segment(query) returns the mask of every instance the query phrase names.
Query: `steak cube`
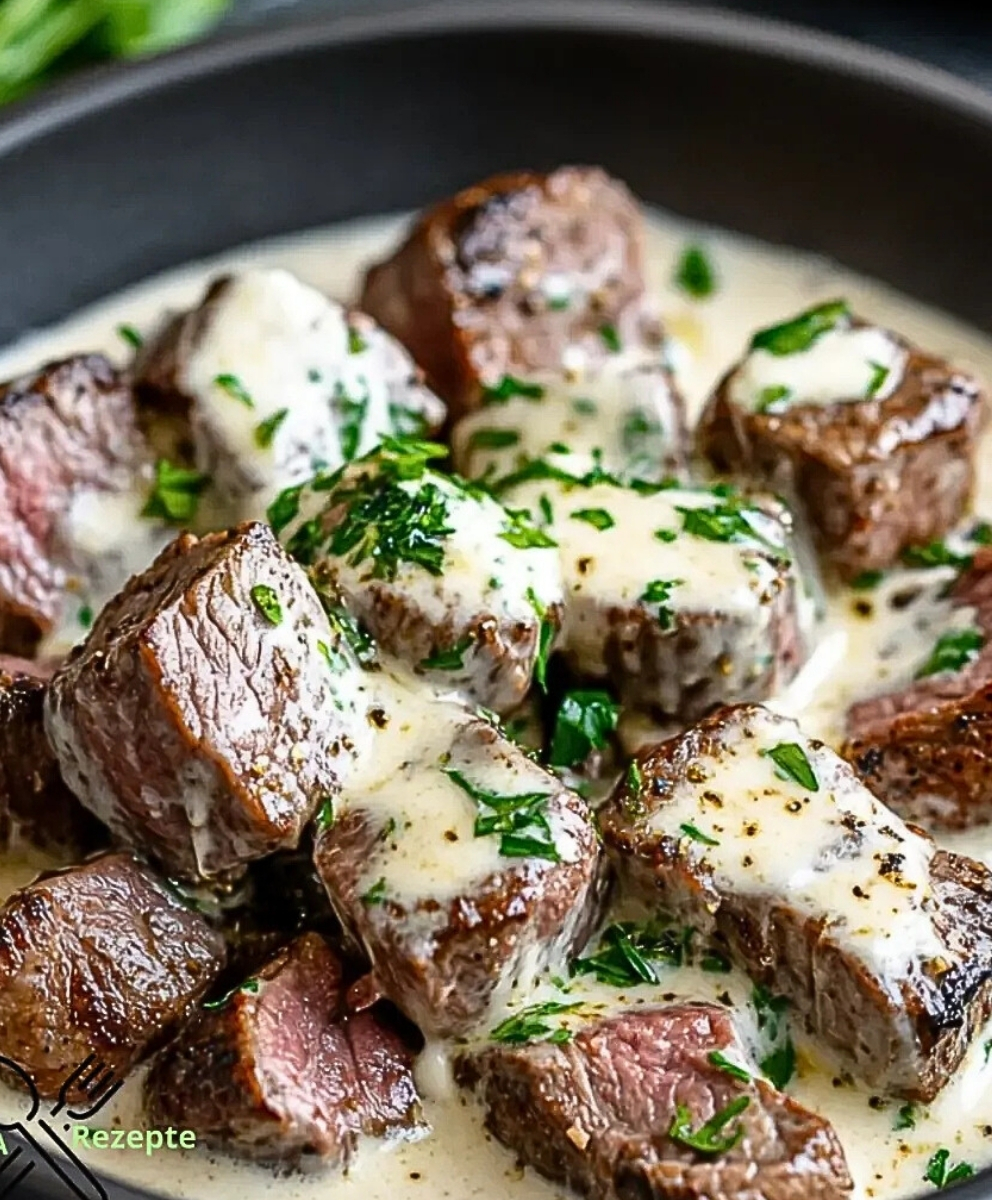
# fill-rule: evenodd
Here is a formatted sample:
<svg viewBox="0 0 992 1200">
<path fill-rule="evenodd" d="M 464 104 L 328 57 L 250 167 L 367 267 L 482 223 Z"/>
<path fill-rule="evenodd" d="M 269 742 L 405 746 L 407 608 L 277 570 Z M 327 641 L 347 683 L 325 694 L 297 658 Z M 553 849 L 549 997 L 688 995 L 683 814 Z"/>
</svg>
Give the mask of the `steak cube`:
<svg viewBox="0 0 992 1200">
<path fill-rule="evenodd" d="M 72 626 L 70 644 L 80 632 L 74 617 L 79 609 L 116 592 L 133 569 L 141 569 L 165 542 L 160 523 L 138 520 L 151 479 L 150 454 L 138 426 L 131 388 L 104 357 L 90 354 L 48 364 L 37 373 L 0 385 L 0 650 L 23 655 L 33 655 L 41 638 L 57 629 L 64 620 Z"/>
<path fill-rule="evenodd" d="M 787 998 L 810 1033 L 872 1086 L 911 1100 L 931 1101 L 957 1069 L 973 1039 L 992 1014 L 992 872 L 970 859 L 943 851 L 875 799 L 843 761 L 820 742 L 805 739 L 795 722 L 751 704 L 721 710 L 677 738 L 638 753 L 625 779 L 599 813 L 603 837 L 626 892 L 693 925 L 703 937 L 718 937 L 732 960 L 760 984 Z"/>
<path fill-rule="evenodd" d="M 266 507 L 282 489 L 303 481 L 325 466 L 335 467 L 374 446 L 382 435 L 422 433 L 438 428 L 444 419 L 444 405 L 422 385 L 417 369 L 402 347 L 363 314 L 350 312 L 283 270 L 254 268 L 214 281 L 199 307 L 170 321 L 138 356 L 136 385 L 144 401 L 157 411 L 185 413 L 196 465 L 211 481 L 206 500 L 215 527 L 265 517 Z"/>
<path fill-rule="evenodd" d="M 548 531 L 558 543 L 565 598 L 565 623 L 560 640 L 562 652 L 574 672 L 585 679 L 609 679 L 629 710 L 643 710 L 659 721 L 696 719 L 717 704 L 768 697 L 792 678 L 805 658 L 810 605 L 793 556 L 790 519 L 784 507 L 770 498 L 749 499 L 720 490 L 674 487 L 655 489 L 621 487 L 611 480 L 597 482 L 598 473 L 579 479 L 540 460 L 495 486 L 504 504 L 551 518 Z"/>
<path fill-rule="evenodd" d="M 540 680 L 562 617 L 562 589 L 554 541 L 521 515 L 510 513 L 491 497 L 456 478 L 430 470 L 423 459 L 430 446 L 390 441 L 338 475 L 319 480 L 299 498 L 300 513 L 280 530 L 284 545 L 312 568 L 311 576 L 323 593 L 339 594 L 345 607 L 366 627 L 383 650 L 399 658 L 444 689 L 461 691 L 501 714 L 521 704 L 536 674 Z"/>
<path fill-rule="evenodd" d="M 699 445 L 717 468 L 756 477 L 802 505 L 822 555 L 846 578 L 893 564 L 905 547 L 937 539 L 961 517 L 973 493 L 975 441 L 986 416 L 986 398 L 975 379 L 913 346 L 894 333 L 855 319 L 841 300 L 815 308 L 782 325 L 757 332 L 746 357 L 720 382 L 699 424 Z"/>
<path fill-rule="evenodd" d="M 461 1056 L 456 1069 L 460 1082 L 478 1091 L 485 1107 L 487 1126 L 500 1141 L 541 1174 L 595 1200 L 632 1200 L 636 1197 L 678 1200 L 730 1200 L 739 1196 L 767 1200 L 832 1200 L 848 1195 L 853 1187 L 839 1140 L 828 1122 L 761 1080 L 735 1077 L 712 1060 L 727 1062 L 726 1050 L 739 1061 L 742 1053 L 727 1012 L 715 1006 L 699 1004 L 630 1011 L 586 1024 L 569 1041 L 490 1046 Z M 708 1153 L 682 1139 L 722 1114 L 727 1118 Z"/>
<path fill-rule="evenodd" d="M 350 936 L 365 951 L 380 989 L 429 1037 L 461 1035 L 500 1010 L 516 987 L 527 987 L 545 965 L 558 960 L 585 939 L 600 909 L 603 881 L 596 834 L 585 802 L 502 737 L 494 727 L 462 707 L 397 683 L 381 714 L 379 732 L 365 766 L 341 796 L 340 814 L 320 814 L 314 858 L 333 904 Z"/>
<path fill-rule="evenodd" d="M 685 472 L 688 448 L 684 403 L 668 368 L 662 362 L 644 362 L 600 371 L 596 376 L 572 381 L 561 380 L 542 383 L 513 380 L 500 392 L 486 395 L 483 407 L 462 417 L 451 433 L 454 466 L 469 479 L 498 480 L 536 460 L 545 460 L 573 474 L 584 475 L 597 467 L 626 482 L 637 480 L 656 482 Z"/>
<path fill-rule="evenodd" d="M 960 829 L 992 820 L 992 569 L 992 549 L 982 549 L 974 557 L 973 564 L 954 582 L 949 595 L 951 606 L 948 625 L 928 651 L 913 680 L 899 690 L 860 701 L 849 709 L 847 719 L 849 737 L 842 751 L 871 790 L 902 816 L 932 829 Z"/>
<path fill-rule="evenodd" d="M 41 1096 L 56 1096 L 74 1069 L 92 1054 L 120 1076 L 175 1033 L 216 977 L 224 962 L 224 940 L 138 861 L 126 854 L 110 853 L 40 879 L 12 895 L 0 911 L 0 1044 L 5 1055 L 32 1079 Z"/>
<path fill-rule="evenodd" d="M 100 614 L 87 641 L 52 679 L 47 696 L 46 727 L 68 785 L 120 840 L 148 851 L 172 873 L 194 879 L 234 873 L 251 860 L 293 845 L 323 797 L 336 791 L 367 729 L 361 698 L 364 680 L 341 633 L 335 633 L 302 570 L 283 552 L 267 526 L 248 523 L 228 533 L 179 537 Z"/>
<path fill-rule="evenodd" d="M 661 326 L 644 295 L 642 215 L 626 187 L 597 168 L 563 167 L 548 174 L 521 172 L 498 175 L 468 188 L 421 215 L 405 242 L 391 258 L 369 269 L 360 305 L 404 344 L 427 373 L 429 384 L 450 404 L 455 417 L 477 406 L 485 388 L 498 388 L 505 378 L 597 367 L 621 351 L 657 353 L 662 341 Z"/>
<path fill-rule="evenodd" d="M 287 945 L 229 996 L 206 1007 L 177 1041 L 165 1049 L 156 1060 L 145 1084 L 146 1109 L 151 1123 L 192 1129 L 205 1144 L 255 1159 L 296 1164 L 313 1154 L 333 1165 L 347 1166 L 361 1137 L 413 1137 L 426 1131 L 411 1070 L 412 1057 L 398 1035 L 371 1010 L 348 1016 L 344 1011 L 344 987 L 340 962 L 320 935 L 306 932 Z"/>
<path fill-rule="evenodd" d="M 99 823 L 79 802 L 66 786 L 44 731 L 44 699 L 50 668 L 40 663 L 0 656 L 0 841 L 5 841 L 12 825 L 18 837 L 51 852 L 77 855 L 96 848 L 105 841 L 105 833 Z"/>
</svg>

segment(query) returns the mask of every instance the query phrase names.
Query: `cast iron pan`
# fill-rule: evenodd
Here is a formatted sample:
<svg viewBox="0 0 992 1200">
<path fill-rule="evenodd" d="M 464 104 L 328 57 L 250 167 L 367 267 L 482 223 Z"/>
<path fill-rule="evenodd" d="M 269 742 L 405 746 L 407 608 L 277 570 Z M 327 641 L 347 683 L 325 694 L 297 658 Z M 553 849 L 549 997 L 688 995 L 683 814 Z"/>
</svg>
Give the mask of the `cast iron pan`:
<svg viewBox="0 0 992 1200">
<path fill-rule="evenodd" d="M 418 206 L 488 173 L 517 166 L 547 167 L 569 160 L 604 164 L 644 198 L 702 220 L 829 255 L 984 328 L 992 327 L 992 97 L 935 71 L 850 43 L 745 17 L 659 4 L 466 1 L 460 4 L 340 19 L 220 41 L 132 68 L 101 73 L 48 95 L 0 123 L 0 344 L 161 269 L 256 239 L 359 215 Z M 21 1183 L 12 1200 L 72 1194 L 38 1170 Z M 954 1192 L 962 1200 L 992 1199 L 992 1172 Z M 136 1193 L 107 1184 L 114 1200 Z"/>
</svg>

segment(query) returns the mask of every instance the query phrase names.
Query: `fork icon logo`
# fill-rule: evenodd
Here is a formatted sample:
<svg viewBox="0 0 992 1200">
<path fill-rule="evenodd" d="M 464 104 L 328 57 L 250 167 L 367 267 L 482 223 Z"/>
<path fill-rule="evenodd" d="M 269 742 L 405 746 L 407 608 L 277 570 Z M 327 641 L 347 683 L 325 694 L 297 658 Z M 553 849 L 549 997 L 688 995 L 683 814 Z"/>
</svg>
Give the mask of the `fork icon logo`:
<svg viewBox="0 0 992 1200">
<path fill-rule="evenodd" d="M 39 1162 L 44 1162 L 65 1187 L 66 1193 L 80 1200 L 107 1200 L 107 1193 L 103 1185 L 62 1138 L 59 1131 L 68 1132 L 73 1121 L 87 1121 L 103 1108 L 122 1086 L 122 1080 L 115 1080 L 113 1071 L 90 1054 L 63 1082 L 57 1100 L 48 1112 L 41 1112 L 41 1100 L 30 1076 L 9 1058 L 0 1055 L 0 1072 L 16 1076 L 26 1091 L 27 1110 L 16 1122 L 0 1123 L 0 1143 L 8 1150 L 2 1136 L 4 1132 L 16 1133 L 25 1145 L 15 1147 L 0 1158 L 0 1200 L 6 1200 L 31 1173 Z"/>
</svg>

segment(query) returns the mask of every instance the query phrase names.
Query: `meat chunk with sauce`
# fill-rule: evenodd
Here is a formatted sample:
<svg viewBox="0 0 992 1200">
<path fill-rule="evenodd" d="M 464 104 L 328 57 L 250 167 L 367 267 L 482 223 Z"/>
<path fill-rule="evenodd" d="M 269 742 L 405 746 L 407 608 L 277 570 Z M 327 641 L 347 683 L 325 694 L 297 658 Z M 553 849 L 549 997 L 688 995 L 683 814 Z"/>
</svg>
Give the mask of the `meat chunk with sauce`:
<svg viewBox="0 0 992 1200">
<path fill-rule="evenodd" d="M 801 505 L 821 554 L 846 578 L 894 564 L 904 548 L 939 538 L 960 519 L 973 493 L 975 442 L 986 416 L 987 400 L 977 380 L 889 331 L 854 318 L 843 301 L 826 304 L 754 335 L 747 356 L 722 379 L 703 414 L 698 433 L 699 447 L 718 469 L 755 477 Z"/>
<path fill-rule="evenodd" d="M 625 482 L 659 482 L 686 474 L 689 444 L 684 403 L 667 366 L 658 360 L 607 368 L 590 378 L 532 381 L 509 379 L 498 392 L 487 393 L 482 407 L 465 415 L 451 431 L 454 467 L 468 478 L 497 482 L 537 461 L 544 461 L 573 474 L 583 475 L 598 468 Z"/>
<path fill-rule="evenodd" d="M 92 1054 L 120 1077 L 177 1031 L 216 977 L 224 962 L 224 940 L 137 860 L 126 854 L 110 853 L 36 881 L 12 895 L 0 911 L 0 1043 L 4 1055 L 32 1080 L 40 1096 L 56 1096 L 73 1071 Z"/>
<path fill-rule="evenodd" d="M 824 745 L 804 737 L 795 722 L 752 704 L 719 711 L 681 736 L 642 751 L 599 815 L 601 831 L 624 892 L 718 940 L 730 958 L 758 983 L 787 998 L 798 1020 L 842 1063 L 874 1087 L 907 1099 L 929 1102 L 948 1081 L 992 1011 L 992 872 L 966 857 L 939 850 L 927 835 L 905 824 L 864 787 L 847 764 Z"/>
<path fill-rule="evenodd" d="M 404 243 L 390 258 L 370 268 L 365 280 L 360 306 L 403 343 L 426 371 L 429 384 L 448 402 L 455 417 L 477 406 L 485 389 L 499 389 L 504 379 L 598 368 L 623 351 L 657 354 L 662 341 L 661 325 L 644 292 L 642 215 L 626 187 L 597 168 L 566 166 L 547 174 L 523 171 L 495 176 L 463 190 L 421 215 Z"/>
<path fill-rule="evenodd" d="M 373 1009 L 350 1015 L 345 1010 L 342 965 L 325 941 L 316 933 L 304 933 L 287 945 L 232 993 L 207 1007 L 156 1060 L 145 1084 L 146 1107 L 151 1124 L 192 1129 L 204 1144 L 259 1160 L 297 1165 L 314 1156 L 329 1165 L 348 1166 L 361 1137 L 392 1138 L 417 1136 L 426 1131 L 412 1074 L 412 1056 L 398 1034 Z"/>
<path fill-rule="evenodd" d="M 41 639 L 75 617 L 76 611 L 120 587 L 132 569 L 143 567 L 164 543 L 160 523 L 139 519 L 152 478 L 151 454 L 139 429 L 131 387 L 103 356 L 89 354 L 49 363 L 34 374 L 0 385 L 0 651 L 31 657 Z"/>
<path fill-rule="evenodd" d="M 336 476 L 318 480 L 284 511 L 295 511 L 286 527 L 276 522 L 285 547 L 311 569 L 311 577 L 321 590 L 337 594 L 383 650 L 407 662 L 418 673 L 446 690 L 457 689 L 500 714 L 521 705 L 535 679 L 543 681 L 548 655 L 561 624 L 563 596 L 555 542 L 521 514 L 512 513 L 483 492 L 426 466 L 430 446 L 389 441 Z"/>
<path fill-rule="evenodd" d="M 351 781 L 340 801 L 340 812 L 319 813 L 314 858 L 334 907 L 351 938 L 367 955 L 379 987 L 428 1037 L 461 1035 L 504 1006 L 515 987 L 527 988 L 539 972 L 583 943 L 598 916 L 604 883 L 596 834 L 586 803 L 499 734 L 494 727 L 455 702 L 433 699 L 415 686 L 397 686 L 390 704 L 380 715 L 379 728 L 364 770 Z"/>
<path fill-rule="evenodd" d="M 849 709 L 847 719 L 848 739 L 842 752 L 870 789 L 903 817 L 932 829 L 961 829 L 992 820 L 992 605 L 992 549 L 981 549 L 950 589 L 950 618 L 948 627 L 925 653 L 914 680 L 902 689 L 860 701 Z"/>
<path fill-rule="evenodd" d="M 68 785 L 120 840 L 151 853 L 171 873 L 193 879 L 226 876 L 274 850 L 292 847 L 323 797 L 335 792 L 351 766 L 367 726 L 361 703 L 363 677 L 340 630 L 333 629 L 303 571 L 285 554 L 266 525 L 248 523 L 226 533 L 180 536 L 100 614 L 87 640 L 54 677 L 47 694 L 46 727 Z"/>
<path fill-rule="evenodd" d="M 12 826 L 18 838 L 55 853 L 80 854 L 96 848 L 105 840 L 105 833 L 98 821 L 84 808 L 66 786 L 44 731 L 44 698 L 51 667 L 39 662 L 0 656 L 0 841 L 6 841 Z"/>
<path fill-rule="evenodd" d="M 738 1200 L 742 1197 L 770 1200 L 834 1200 L 848 1195 L 853 1187 L 839 1140 L 827 1121 L 738 1067 L 734 1076 L 719 1063 L 741 1063 L 741 1051 L 728 1013 L 716 1006 L 699 1004 L 629 1011 L 580 1026 L 570 1040 L 491 1045 L 463 1055 L 456 1064 L 459 1081 L 477 1091 L 486 1109 L 486 1124 L 496 1137 L 541 1174 L 595 1200 Z M 710 1140 L 683 1141 L 714 1120 L 721 1121 Z"/>
<path fill-rule="evenodd" d="M 305 480 L 322 468 L 334 468 L 373 447 L 382 435 L 426 434 L 442 425 L 445 407 L 423 384 L 418 370 L 403 348 L 364 314 L 349 311 L 284 270 L 255 268 L 215 280 L 198 308 L 174 318 L 142 349 L 136 364 L 136 385 L 144 403 L 155 410 L 184 416 L 197 468 L 210 480 L 205 502 L 216 525 L 264 518 L 267 506 L 281 490 Z"/>
<path fill-rule="evenodd" d="M 581 678 L 610 681 L 629 710 L 640 710 L 661 721 L 697 719 L 717 704 L 768 697 L 789 681 L 805 659 L 812 608 L 794 555 L 788 511 L 771 497 L 747 498 L 722 489 L 624 487 L 593 474 L 579 479 L 541 461 L 504 480 L 495 489 L 505 505 L 548 519 L 547 531 L 558 544 L 565 598 L 565 624 L 558 644 L 571 669 Z"/>
</svg>

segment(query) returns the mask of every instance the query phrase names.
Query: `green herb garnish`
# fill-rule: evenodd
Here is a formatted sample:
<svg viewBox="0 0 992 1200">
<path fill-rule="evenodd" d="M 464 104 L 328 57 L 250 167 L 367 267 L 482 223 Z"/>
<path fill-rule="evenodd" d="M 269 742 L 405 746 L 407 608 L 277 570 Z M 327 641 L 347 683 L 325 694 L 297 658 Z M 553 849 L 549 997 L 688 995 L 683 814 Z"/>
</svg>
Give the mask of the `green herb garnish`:
<svg viewBox="0 0 992 1200">
<path fill-rule="evenodd" d="M 85 629 L 91 628 L 94 620 L 94 611 L 91 605 L 82 605 L 77 612 L 77 621 L 80 626 Z"/>
<path fill-rule="evenodd" d="M 326 797 L 318 808 L 315 819 L 319 830 L 323 833 L 334 824 L 335 818 L 334 800 L 330 797 Z"/>
<path fill-rule="evenodd" d="M 702 1154 L 713 1155 L 725 1153 L 737 1145 L 745 1132 L 740 1124 L 730 1136 L 721 1136 L 721 1131 L 732 1121 L 743 1113 L 750 1105 L 750 1097 L 744 1095 L 736 1098 L 715 1114 L 697 1130 L 693 1131 L 691 1112 L 686 1106 L 679 1104 L 668 1132 L 670 1138 Z"/>
<path fill-rule="evenodd" d="M 250 409 L 255 407 L 254 401 L 239 378 L 235 375 L 230 373 L 224 373 L 216 376 L 213 381 L 214 385 L 218 387 L 231 397 Z"/>
<path fill-rule="evenodd" d="M 882 364 L 869 360 L 868 364 L 871 369 L 871 374 L 869 382 L 866 389 L 866 398 L 870 399 L 875 398 L 886 382 L 890 373 L 890 369 Z"/>
<path fill-rule="evenodd" d="M 482 404 L 503 403 L 514 397 L 520 397 L 531 400 L 540 400 L 545 395 L 545 389 L 542 385 L 524 380 L 509 374 L 503 376 L 498 384 L 492 387 L 484 387 L 482 393 Z"/>
<path fill-rule="evenodd" d="M 950 1151 L 946 1148 L 940 1148 L 930 1159 L 923 1179 L 939 1189 L 943 1189 L 963 1180 L 970 1178 L 974 1175 L 974 1168 L 968 1162 L 960 1162 L 948 1169 Z"/>
<path fill-rule="evenodd" d="M 258 994 L 260 985 L 258 979 L 251 977 L 233 988 L 217 999 L 204 1002 L 202 1006 L 204 1010 L 210 1011 L 222 1009 L 228 1005 L 234 996 L 239 993 L 252 994 Z"/>
<path fill-rule="evenodd" d="M 426 670 L 458 670 L 464 667 L 464 656 L 473 644 L 474 639 L 471 634 L 467 634 L 451 647 L 438 651 L 420 661 L 419 667 Z"/>
<path fill-rule="evenodd" d="M 973 526 L 968 535 L 971 540 L 980 545 L 992 545 L 992 524 L 986 521 L 980 521 Z"/>
<path fill-rule="evenodd" d="M 256 584 L 250 590 L 251 597 L 257 607 L 269 623 L 275 626 L 280 624 L 283 618 L 283 611 L 277 593 L 271 586 L 263 584 Z"/>
<path fill-rule="evenodd" d="M 618 353 L 621 349 L 621 340 L 616 327 L 612 324 L 607 323 L 600 326 L 599 331 L 600 336 L 608 351 L 612 353 Z"/>
<path fill-rule="evenodd" d="M 907 1103 L 898 1109 L 896 1120 L 893 1127 L 896 1131 L 907 1129 L 915 1129 L 917 1120 L 916 1107 L 911 1103 Z"/>
<path fill-rule="evenodd" d="M 959 554 L 951 550 L 944 542 L 937 540 L 922 546 L 911 546 L 904 549 L 901 556 L 903 561 L 907 566 L 919 568 L 935 568 L 947 566 L 962 569 L 971 566 L 973 556 Z"/>
<path fill-rule="evenodd" d="M 275 534 L 279 535 L 295 518 L 299 512 L 303 485 L 299 484 L 285 489 L 279 493 L 268 507 L 266 517 Z"/>
<path fill-rule="evenodd" d="M 367 348 L 367 342 L 358 330 L 349 324 L 348 331 L 348 350 L 349 354 L 358 354 L 364 352 Z"/>
<path fill-rule="evenodd" d="M 593 750 L 603 748 L 607 743 L 609 736 L 617 727 L 620 708 L 606 692 L 598 690 L 575 690 L 566 693 L 558 711 L 548 759 L 550 766 L 569 767 L 582 763 Z"/>
<path fill-rule="evenodd" d="M 587 508 L 575 510 L 570 513 L 571 518 L 585 523 L 600 531 L 605 531 L 615 526 L 615 519 L 608 511 L 602 508 Z"/>
<path fill-rule="evenodd" d="M 281 408 L 256 426 L 254 434 L 255 443 L 260 449 L 265 449 L 271 446 L 278 431 L 288 415 L 288 408 Z"/>
<path fill-rule="evenodd" d="M 755 985 L 752 992 L 752 1003 L 756 1012 L 759 1031 L 767 1028 L 769 1036 L 772 1040 L 777 1039 L 779 1030 L 781 1018 L 790 1005 L 787 998 L 774 995 L 765 985 Z"/>
<path fill-rule="evenodd" d="M 143 337 L 133 325 L 127 324 L 119 324 L 117 328 L 116 332 L 126 343 L 136 350 L 141 348 L 143 344 Z"/>
<path fill-rule="evenodd" d="M 874 590 L 881 583 L 884 578 L 884 572 L 877 570 L 866 570 L 859 573 L 850 583 L 851 589 L 859 591 Z"/>
<path fill-rule="evenodd" d="M 795 1074 L 796 1062 L 795 1050 L 791 1039 L 787 1035 L 784 1043 L 773 1050 L 761 1060 L 760 1066 L 763 1073 L 777 1089 L 781 1090 L 785 1088 Z"/>
<path fill-rule="evenodd" d="M 765 414 L 775 406 L 788 401 L 792 394 L 792 389 L 784 385 L 772 385 L 762 389 L 755 404 L 755 411 L 760 414 Z"/>
<path fill-rule="evenodd" d="M 973 627 L 960 630 L 947 632 L 938 639 L 928 659 L 916 673 L 916 678 L 922 678 L 945 672 L 958 671 L 975 659 L 985 644 L 985 638 L 979 630 Z"/>
<path fill-rule="evenodd" d="M 360 398 L 351 397 L 339 383 L 335 388 L 332 404 L 339 416 L 338 439 L 342 457 L 345 462 L 351 462 L 359 451 L 370 401 L 368 392 Z"/>
<path fill-rule="evenodd" d="M 534 665 L 534 679 L 543 691 L 547 691 L 547 668 L 557 628 L 547 606 L 539 598 L 532 587 L 528 587 L 526 597 L 539 620 L 538 641 Z"/>
<path fill-rule="evenodd" d="M 653 537 L 665 543 L 671 543 L 675 541 L 678 535 L 676 531 L 667 529 L 659 529 L 654 531 Z"/>
<path fill-rule="evenodd" d="M 786 553 L 784 547 L 769 542 L 753 527 L 748 518 L 748 514 L 758 515 L 758 510 L 742 505 L 735 497 L 724 497 L 723 502 L 711 507 L 692 508 L 677 506 L 675 510 L 682 515 L 684 531 L 693 536 L 716 542 L 739 542 L 762 543 L 781 556 Z"/>
<path fill-rule="evenodd" d="M 490 1034 L 491 1040 L 506 1044 L 517 1045 L 535 1041 L 555 1041 L 559 1043 L 570 1040 L 570 1032 L 561 1027 L 557 1029 L 549 1024 L 544 1018 L 577 1012 L 582 1006 L 578 1004 L 566 1004 L 559 1002 L 549 1001 L 528 1006 L 495 1027 Z"/>
<path fill-rule="evenodd" d="M 475 837 L 498 835 L 500 839 L 499 853 L 505 857 L 535 857 L 558 863 L 560 858 L 546 814 L 547 804 L 552 794 L 545 792 L 529 792 L 516 795 L 504 795 L 471 782 L 463 773 L 455 768 L 445 767 L 443 772 L 478 805 L 479 811 L 475 821 L 474 832 Z"/>
<path fill-rule="evenodd" d="M 145 517 L 162 519 L 175 524 L 187 524 L 195 518 L 201 494 L 208 485 L 209 477 L 195 470 L 177 466 L 161 458 L 155 465 L 155 483 L 141 514 Z"/>
<path fill-rule="evenodd" d="M 663 632 L 672 628 L 674 624 L 674 611 L 669 607 L 670 601 L 670 593 L 672 589 L 681 585 L 684 581 L 680 579 L 673 580 L 653 580 L 646 585 L 645 589 L 639 598 L 640 603 L 657 606 L 657 614 L 658 626 Z"/>
<path fill-rule="evenodd" d="M 702 832 L 693 824 L 687 822 L 680 825 L 680 833 L 691 840 L 707 846 L 715 846 L 719 845 L 719 841 L 710 837 Z"/>
<path fill-rule="evenodd" d="M 775 356 L 786 356 L 807 350 L 824 334 L 849 321 L 851 316 L 847 303 L 842 300 L 834 300 L 808 310 L 788 321 L 756 332 L 751 341 L 751 351 L 764 350 Z"/>
<path fill-rule="evenodd" d="M 689 245 L 684 249 L 676 269 L 674 280 L 679 288 L 695 299 L 704 299 L 713 294 L 716 289 L 715 273 L 706 251 L 699 245 Z"/>
<path fill-rule="evenodd" d="M 470 449 L 491 449 L 496 450 L 508 448 L 517 445 L 520 441 L 520 432 L 511 429 L 481 428 L 471 432 L 468 443 Z"/>
<path fill-rule="evenodd" d="M 771 748 L 760 752 L 761 756 L 771 759 L 775 765 L 777 777 L 796 782 L 802 787 L 814 792 L 819 790 L 818 780 L 811 764 L 804 750 L 796 743 L 781 743 Z"/>
<path fill-rule="evenodd" d="M 726 1057 L 721 1051 L 712 1051 L 708 1056 L 708 1060 L 711 1064 L 732 1077 L 742 1082 L 751 1082 L 751 1073 Z"/>
<path fill-rule="evenodd" d="M 386 888 L 386 882 L 385 877 L 380 877 L 360 898 L 361 902 L 367 906 L 374 906 L 382 904 L 385 898 Z"/>
<path fill-rule="evenodd" d="M 507 509 L 507 524 L 499 536 L 517 549 L 552 548 L 557 547 L 557 542 L 547 533 L 532 523 L 530 512 L 525 509 Z"/>
</svg>

